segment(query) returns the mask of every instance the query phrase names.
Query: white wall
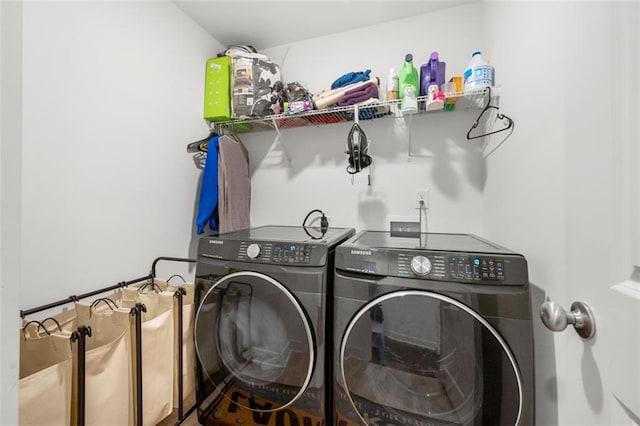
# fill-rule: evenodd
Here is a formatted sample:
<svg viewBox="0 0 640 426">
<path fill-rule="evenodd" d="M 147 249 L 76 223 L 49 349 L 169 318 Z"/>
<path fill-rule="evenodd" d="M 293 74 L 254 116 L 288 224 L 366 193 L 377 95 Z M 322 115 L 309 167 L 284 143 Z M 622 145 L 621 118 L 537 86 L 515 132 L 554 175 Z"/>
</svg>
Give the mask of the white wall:
<svg viewBox="0 0 640 426">
<path fill-rule="evenodd" d="M 536 424 L 587 425 L 611 424 L 612 402 L 619 387 L 613 377 L 624 377 L 625 364 L 620 365 L 620 344 L 610 344 L 625 324 L 614 323 L 612 314 L 616 311 L 609 287 L 627 278 L 631 272 L 630 248 L 629 202 L 621 199 L 621 174 L 627 173 L 622 148 L 638 141 L 621 140 L 630 133 L 625 127 L 638 122 L 636 101 L 635 117 L 623 120 L 620 115 L 633 116 L 628 91 L 637 78 L 638 41 L 620 37 L 616 14 L 621 2 L 589 2 L 523 3 L 491 2 L 486 4 L 484 16 L 491 56 L 507 88 L 500 104 L 516 121 L 516 132 L 488 161 L 484 203 L 484 231 L 488 237 L 520 250 L 528 257 L 531 282 L 567 309 L 574 300 L 585 301 L 594 311 L 598 325 L 596 341 L 584 342 L 571 330 L 553 334 L 536 322 Z M 638 342 L 629 336 L 637 335 L 634 325 L 620 341 L 638 348 Z M 629 55 L 636 55 L 635 68 L 630 68 Z M 637 17 L 630 25 L 637 28 Z"/>
<path fill-rule="evenodd" d="M 430 191 L 429 230 L 441 232 L 465 232 L 482 233 L 482 189 L 484 185 L 484 164 L 476 142 L 467 141 L 464 137 L 479 112 L 457 111 L 415 116 L 409 133 L 409 121 L 389 119 L 360 123 L 371 141 L 371 151 L 373 158 L 372 185 L 368 187 L 366 172 L 356 175 L 354 184 L 346 172 L 347 158 L 345 152 L 349 124 L 281 130 L 282 139 L 292 161 L 290 168 L 279 145 L 267 152 L 276 135 L 273 131 L 241 135 L 251 154 L 252 170 L 252 224 L 300 224 L 308 211 L 318 207 L 333 218 L 331 225 L 355 227 L 359 229 L 388 229 L 390 219 L 418 218 L 415 190 L 425 188 Z M 312 92 L 330 88 L 332 81 L 347 72 L 368 69 L 382 80 L 381 90 L 385 91 L 387 75 L 391 66 L 400 69 L 406 53 L 412 53 L 417 68 L 426 61 L 432 50 L 439 50 L 441 60 L 447 62 L 447 75 L 461 75 L 474 49 L 483 49 L 482 21 L 477 18 L 482 6 L 477 4 L 447 10 L 269 49 L 262 52 L 281 65 L 284 82 L 300 81 Z M 411 133 L 411 152 L 417 155 L 408 160 L 408 138 Z M 451 22 L 457 22 L 452 32 Z"/>
<path fill-rule="evenodd" d="M 487 182 L 483 196 L 484 208 L 484 230 L 487 237 L 520 251 L 527 257 L 531 282 L 560 302 L 567 299 L 566 243 L 564 142 L 566 86 L 567 79 L 574 78 L 564 73 L 565 46 L 562 42 L 571 23 L 560 3 L 520 3 L 487 2 L 484 15 L 491 59 L 505 84 L 500 108 L 516 121 L 514 134 L 489 158 L 487 165 Z M 556 366 L 560 369 L 566 368 L 566 358 L 555 354 L 553 335 L 536 320 L 534 337 L 536 352 L 536 424 L 547 425 L 558 424 L 558 396 Z M 572 338 L 568 331 L 564 336 Z M 557 348 L 559 355 L 563 349 Z"/>
<path fill-rule="evenodd" d="M 21 90 L 22 4 L 18 2 L 0 2 L 0 175 L 0 338 L 3 343 L 0 353 L 0 424 L 6 425 L 17 424 L 18 334 L 19 318 L 17 314 L 18 294 L 20 279 L 20 251 L 21 195 L 20 191 L 21 173 Z M 15 341 L 15 346 L 6 343 Z"/>
<path fill-rule="evenodd" d="M 186 144 L 209 134 L 202 116 L 204 62 L 223 48 L 170 2 L 26 2 L 24 6 L 22 214 L 22 278 L 20 306 L 26 308 L 142 276 L 148 273 L 152 260 L 159 256 L 194 257 L 193 216 L 199 173 L 185 149 Z"/>
</svg>

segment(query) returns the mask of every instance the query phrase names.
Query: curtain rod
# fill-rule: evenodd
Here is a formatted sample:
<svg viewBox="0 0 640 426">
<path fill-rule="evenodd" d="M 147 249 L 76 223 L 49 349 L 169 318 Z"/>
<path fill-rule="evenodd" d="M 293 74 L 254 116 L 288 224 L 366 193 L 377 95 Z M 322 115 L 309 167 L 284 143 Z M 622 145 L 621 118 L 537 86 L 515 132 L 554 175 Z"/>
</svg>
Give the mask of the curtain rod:
<svg viewBox="0 0 640 426">
<path fill-rule="evenodd" d="M 156 278 L 156 266 L 158 262 L 162 260 L 195 263 L 195 259 L 171 257 L 158 257 L 153 261 L 150 274 L 145 276 L 128 281 L 124 281 L 108 287 L 78 295 L 74 295 L 67 298 L 26 310 L 20 310 L 20 317 L 24 319 L 26 316 L 77 301 L 77 300 L 97 295 L 106 292 L 119 289 L 130 285 L 152 279 Z"/>
</svg>

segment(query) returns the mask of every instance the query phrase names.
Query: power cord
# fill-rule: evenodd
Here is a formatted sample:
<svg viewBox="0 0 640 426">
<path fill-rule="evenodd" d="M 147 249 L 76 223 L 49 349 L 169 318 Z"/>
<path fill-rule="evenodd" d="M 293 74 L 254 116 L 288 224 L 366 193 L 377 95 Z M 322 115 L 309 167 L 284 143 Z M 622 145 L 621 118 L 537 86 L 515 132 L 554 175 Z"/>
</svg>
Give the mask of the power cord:
<svg viewBox="0 0 640 426">
<path fill-rule="evenodd" d="M 419 213 L 420 245 L 422 248 L 426 248 L 427 242 L 426 240 L 428 235 L 428 227 L 427 208 L 426 208 L 424 200 L 421 199 L 419 202 Z M 424 209 L 425 226 L 425 230 L 424 234 L 425 240 L 423 244 L 422 240 L 422 235 L 423 237 L 422 228 L 422 213 Z"/>
<path fill-rule="evenodd" d="M 328 230 L 329 226 L 328 220 L 324 212 L 318 209 L 314 209 L 309 212 L 304 219 L 302 223 L 302 227 L 309 237 L 313 239 L 322 239 Z M 305 224 L 313 213 L 318 213 L 321 215 L 320 220 L 320 228 L 321 236 L 313 235 L 309 232 L 308 228 L 312 228 Z"/>
</svg>

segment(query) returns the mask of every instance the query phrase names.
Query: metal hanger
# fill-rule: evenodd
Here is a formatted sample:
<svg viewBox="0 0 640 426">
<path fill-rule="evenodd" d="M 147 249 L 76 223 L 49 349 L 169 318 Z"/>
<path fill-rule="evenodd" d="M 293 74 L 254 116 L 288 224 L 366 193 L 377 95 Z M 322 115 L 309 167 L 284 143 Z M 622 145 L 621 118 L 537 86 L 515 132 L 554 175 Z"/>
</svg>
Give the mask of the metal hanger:
<svg viewBox="0 0 640 426">
<path fill-rule="evenodd" d="M 22 327 L 22 331 L 25 338 L 26 338 L 26 330 L 30 324 L 38 324 L 37 329 L 36 327 L 36 332 L 42 328 L 45 332 L 47 335 L 51 335 L 51 332 L 45 327 L 44 323 L 49 320 L 54 321 L 59 331 L 62 332 L 62 328 L 59 322 L 55 318 L 49 317 L 41 321 L 33 320 L 32 320 L 28 322 Z"/>
<path fill-rule="evenodd" d="M 505 131 L 513 127 L 514 122 L 511 118 L 501 113 L 497 113 L 497 120 L 503 120 L 505 127 L 503 128 L 479 135 L 471 136 L 471 132 L 478 126 L 482 117 L 485 113 L 491 109 L 499 110 L 498 106 L 491 105 L 491 87 L 487 87 L 484 91 L 488 93 L 488 98 L 487 103 L 465 137 L 469 140 L 480 138 L 490 135 Z"/>
<path fill-rule="evenodd" d="M 194 163 L 198 169 L 203 169 L 206 161 L 206 155 L 208 151 L 208 145 L 211 138 L 220 135 L 212 129 L 207 137 L 197 141 L 189 143 L 187 146 L 187 153 L 194 153 L 193 158 Z"/>
<path fill-rule="evenodd" d="M 138 292 L 139 293 L 143 293 L 146 288 L 149 287 L 156 293 L 160 293 L 162 290 L 155 282 L 153 275 L 150 279 L 150 282 L 145 283 L 139 287 Z"/>
<path fill-rule="evenodd" d="M 169 283 L 171 280 L 172 279 L 177 277 L 181 279 L 182 281 L 182 283 L 186 284 L 186 280 L 180 275 L 178 274 L 174 274 L 167 279 L 167 283 Z"/>
<path fill-rule="evenodd" d="M 103 297 L 105 298 L 99 298 L 93 301 L 90 306 L 90 318 L 92 315 L 92 313 L 99 303 L 102 302 L 106 304 L 112 311 L 118 308 L 117 304 L 111 299 L 107 297 Z"/>
<path fill-rule="evenodd" d="M 213 131 L 210 131 L 209 135 L 206 137 L 197 141 L 189 143 L 187 146 L 187 153 L 207 152 L 208 148 L 208 143 L 212 137 L 219 136 L 217 132 Z"/>
</svg>

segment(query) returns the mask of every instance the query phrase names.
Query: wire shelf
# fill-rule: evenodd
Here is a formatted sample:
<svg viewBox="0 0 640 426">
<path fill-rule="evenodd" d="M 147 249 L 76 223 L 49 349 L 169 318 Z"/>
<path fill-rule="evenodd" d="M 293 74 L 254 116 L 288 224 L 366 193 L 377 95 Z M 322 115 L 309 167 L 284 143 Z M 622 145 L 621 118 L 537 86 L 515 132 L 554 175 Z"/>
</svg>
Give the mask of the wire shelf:
<svg viewBox="0 0 640 426">
<path fill-rule="evenodd" d="M 402 100 L 391 100 L 367 104 L 354 105 L 343 107 L 332 107 L 320 110 L 314 110 L 293 114 L 283 114 L 246 118 L 217 122 L 208 122 L 211 130 L 221 134 L 252 132 L 300 127 L 316 126 L 354 121 L 356 110 L 358 111 L 358 120 L 371 120 L 381 118 L 403 117 L 401 109 Z M 486 89 L 469 92 L 457 92 L 445 93 L 445 103 L 453 107 L 432 111 L 426 111 L 421 109 L 429 96 L 422 96 L 417 98 L 419 107 L 418 111 L 413 112 L 413 115 L 431 114 L 437 112 L 449 112 L 457 110 L 463 110 L 482 109 L 486 103 Z M 493 87 L 491 91 L 492 102 L 496 102 L 499 97 L 499 87 Z"/>
</svg>

